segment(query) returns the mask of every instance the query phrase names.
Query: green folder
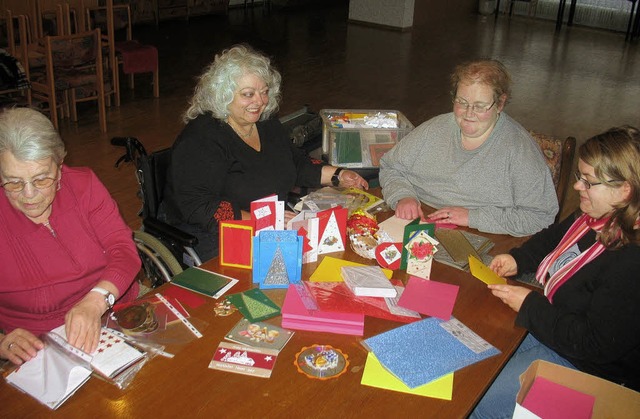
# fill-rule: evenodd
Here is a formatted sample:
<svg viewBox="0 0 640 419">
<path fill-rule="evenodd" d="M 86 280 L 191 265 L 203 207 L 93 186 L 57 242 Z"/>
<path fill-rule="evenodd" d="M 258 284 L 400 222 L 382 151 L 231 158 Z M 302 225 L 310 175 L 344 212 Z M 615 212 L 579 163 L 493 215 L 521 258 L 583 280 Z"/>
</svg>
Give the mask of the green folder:
<svg viewBox="0 0 640 419">
<path fill-rule="evenodd" d="M 191 267 L 174 276 L 171 282 L 173 284 L 214 298 L 220 291 L 233 285 L 238 282 L 238 280 L 216 273 L 199 268 Z"/>
<path fill-rule="evenodd" d="M 339 132 L 336 132 L 335 144 L 336 152 L 337 164 L 362 163 L 362 154 L 360 133 L 358 131 L 344 132 Z"/>
</svg>

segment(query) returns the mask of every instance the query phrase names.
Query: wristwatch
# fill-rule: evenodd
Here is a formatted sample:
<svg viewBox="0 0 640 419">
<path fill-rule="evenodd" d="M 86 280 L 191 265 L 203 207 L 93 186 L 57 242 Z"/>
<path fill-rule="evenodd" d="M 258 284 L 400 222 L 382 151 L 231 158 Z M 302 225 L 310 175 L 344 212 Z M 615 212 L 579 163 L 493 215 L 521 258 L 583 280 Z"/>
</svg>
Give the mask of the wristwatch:
<svg viewBox="0 0 640 419">
<path fill-rule="evenodd" d="M 337 187 L 340 183 L 339 174 L 344 169 L 339 167 L 339 168 L 336 169 L 333 174 L 331 180 L 332 185 Z"/>
<path fill-rule="evenodd" d="M 91 289 L 91 292 L 97 292 L 103 295 L 104 296 L 104 300 L 107 305 L 108 309 L 112 308 L 115 302 L 115 297 L 112 293 L 105 289 L 100 287 L 95 287 Z"/>
</svg>

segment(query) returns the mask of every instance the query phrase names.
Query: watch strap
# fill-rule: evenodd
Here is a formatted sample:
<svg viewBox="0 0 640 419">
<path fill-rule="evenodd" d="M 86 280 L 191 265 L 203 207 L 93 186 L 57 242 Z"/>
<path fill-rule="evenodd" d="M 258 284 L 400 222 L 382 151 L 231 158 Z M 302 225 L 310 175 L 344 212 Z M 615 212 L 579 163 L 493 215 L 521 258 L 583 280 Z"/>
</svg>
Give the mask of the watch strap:
<svg viewBox="0 0 640 419">
<path fill-rule="evenodd" d="M 339 167 L 334 172 L 331 179 L 331 182 L 333 186 L 339 186 L 340 182 L 339 173 L 344 169 Z"/>
<path fill-rule="evenodd" d="M 115 297 L 111 292 L 106 289 L 99 287 L 95 287 L 91 289 L 91 292 L 97 292 L 104 296 L 104 300 L 109 310 L 112 308 L 115 301 Z"/>
</svg>

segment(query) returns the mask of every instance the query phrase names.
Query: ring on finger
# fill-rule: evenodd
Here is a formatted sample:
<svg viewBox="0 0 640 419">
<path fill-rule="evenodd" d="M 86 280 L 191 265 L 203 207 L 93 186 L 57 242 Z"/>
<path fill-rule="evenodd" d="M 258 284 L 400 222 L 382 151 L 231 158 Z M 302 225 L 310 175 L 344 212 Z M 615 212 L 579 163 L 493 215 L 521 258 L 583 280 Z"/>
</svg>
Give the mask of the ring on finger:
<svg viewBox="0 0 640 419">
<path fill-rule="evenodd" d="M 13 349 L 12 348 L 15 344 L 15 342 L 13 342 L 9 344 L 7 348 L 9 351 Z"/>
</svg>

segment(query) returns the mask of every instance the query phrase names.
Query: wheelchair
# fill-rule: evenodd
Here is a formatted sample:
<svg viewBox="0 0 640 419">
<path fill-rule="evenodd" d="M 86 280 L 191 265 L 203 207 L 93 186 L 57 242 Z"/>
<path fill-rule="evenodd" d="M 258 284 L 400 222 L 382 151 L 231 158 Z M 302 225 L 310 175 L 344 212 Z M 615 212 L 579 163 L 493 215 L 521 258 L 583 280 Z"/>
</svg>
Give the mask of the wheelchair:
<svg viewBox="0 0 640 419">
<path fill-rule="evenodd" d="M 171 149 L 167 148 L 148 154 L 143 145 L 139 140 L 133 137 L 114 137 L 111 141 L 112 145 L 124 147 L 126 152 L 115 163 L 116 169 L 122 163 L 133 163 L 136 169 L 135 173 L 139 188 L 138 194 L 143 204 L 138 215 L 142 217 L 142 228 L 134 232 L 133 237 L 140 256 L 145 274 L 150 286 L 154 288 L 166 282 L 170 282 L 172 277 L 181 272 L 188 266 L 200 266 L 201 260 L 193 249 L 197 242 L 197 238 L 181 230 L 158 219 L 159 206 L 162 201 L 167 173 L 171 159 Z"/>
</svg>

